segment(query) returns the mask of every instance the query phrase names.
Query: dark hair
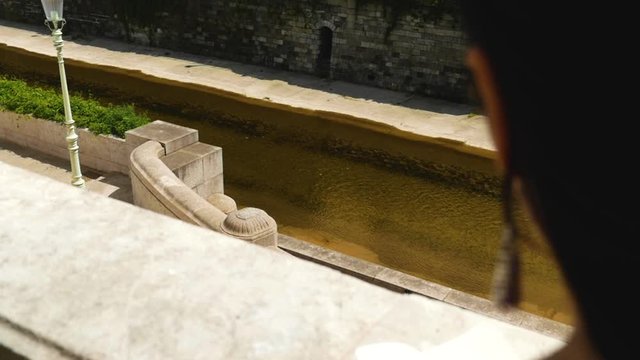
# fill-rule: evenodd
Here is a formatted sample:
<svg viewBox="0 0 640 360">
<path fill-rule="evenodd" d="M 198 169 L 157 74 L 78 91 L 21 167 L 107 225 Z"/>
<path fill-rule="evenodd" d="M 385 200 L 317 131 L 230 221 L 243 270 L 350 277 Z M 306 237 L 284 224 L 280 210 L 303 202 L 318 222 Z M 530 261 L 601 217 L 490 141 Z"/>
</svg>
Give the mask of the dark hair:
<svg viewBox="0 0 640 360">
<path fill-rule="evenodd" d="M 461 5 L 471 43 L 483 49 L 492 67 L 507 120 L 509 170 L 523 181 L 525 194 L 547 238 L 551 243 L 572 292 L 592 343 L 606 359 L 627 359 L 636 339 L 623 323 L 636 327 L 639 319 L 636 301 L 624 291 L 640 283 L 637 275 L 640 264 L 637 207 L 639 181 L 628 169 L 637 164 L 635 143 L 639 137 L 624 125 L 636 115 L 628 106 L 640 100 L 633 99 L 635 91 L 626 94 L 625 80 L 636 81 L 640 65 L 632 54 L 637 29 L 631 29 L 633 12 L 618 4 L 575 7 L 564 4 L 499 0 L 462 0 Z"/>
</svg>

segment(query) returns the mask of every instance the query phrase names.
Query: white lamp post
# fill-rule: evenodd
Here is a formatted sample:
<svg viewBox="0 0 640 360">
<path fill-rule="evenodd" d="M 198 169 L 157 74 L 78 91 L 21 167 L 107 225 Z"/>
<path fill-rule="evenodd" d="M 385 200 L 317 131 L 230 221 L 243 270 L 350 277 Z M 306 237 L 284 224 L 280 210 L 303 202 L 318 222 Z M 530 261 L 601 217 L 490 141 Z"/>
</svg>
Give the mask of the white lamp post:
<svg viewBox="0 0 640 360">
<path fill-rule="evenodd" d="M 62 29 L 65 24 L 63 16 L 63 0 L 41 0 L 44 10 L 46 18 L 45 25 L 51 30 L 52 34 L 54 47 L 56 48 L 59 67 L 65 116 L 65 124 L 67 128 L 67 134 L 66 139 L 70 156 L 72 176 L 72 185 L 81 188 L 85 188 L 85 182 L 82 176 L 79 159 L 79 155 L 78 136 L 75 131 L 75 127 L 70 105 L 69 94 L 67 86 L 66 76 L 62 51 L 63 46 L 62 33 Z"/>
</svg>

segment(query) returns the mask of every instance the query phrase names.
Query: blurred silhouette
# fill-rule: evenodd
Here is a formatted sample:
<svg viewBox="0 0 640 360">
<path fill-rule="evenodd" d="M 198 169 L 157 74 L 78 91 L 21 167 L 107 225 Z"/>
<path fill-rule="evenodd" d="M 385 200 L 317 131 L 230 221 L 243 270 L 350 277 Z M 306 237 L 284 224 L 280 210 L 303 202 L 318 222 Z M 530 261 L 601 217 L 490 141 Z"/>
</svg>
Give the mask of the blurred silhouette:
<svg viewBox="0 0 640 360">
<path fill-rule="evenodd" d="M 517 258 L 516 233 L 509 223 L 511 185 L 520 192 L 553 249 L 574 298 L 578 316 L 576 330 L 565 348 L 551 359 L 631 359 L 635 331 L 630 330 L 639 324 L 636 300 L 625 291 L 635 287 L 640 259 L 638 248 L 638 179 L 630 170 L 635 163 L 635 135 L 624 125 L 632 115 L 628 106 L 637 101 L 634 94 L 638 71 L 630 44 L 634 43 L 633 11 L 618 3 L 579 7 L 575 4 L 488 0 L 463 0 L 461 4 L 471 44 L 467 62 L 474 75 L 477 88 L 490 122 L 505 177 L 505 204 L 506 234 L 498 267 L 498 294 L 502 303 L 517 303 Z"/>
</svg>

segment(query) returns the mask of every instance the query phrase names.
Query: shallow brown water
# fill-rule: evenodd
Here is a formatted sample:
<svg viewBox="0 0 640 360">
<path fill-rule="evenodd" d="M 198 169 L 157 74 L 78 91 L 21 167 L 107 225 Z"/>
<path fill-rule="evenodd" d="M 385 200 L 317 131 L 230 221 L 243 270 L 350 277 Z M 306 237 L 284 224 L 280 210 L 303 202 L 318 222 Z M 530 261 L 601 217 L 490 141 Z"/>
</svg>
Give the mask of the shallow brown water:
<svg viewBox="0 0 640 360">
<path fill-rule="evenodd" d="M 317 117 L 294 116 L 280 110 L 266 109 L 195 89 L 142 77 L 138 74 L 116 74 L 84 64 L 67 63 L 71 82 L 115 102 L 135 102 L 154 117 L 198 129 L 201 141 L 223 147 L 226 192 L 243 205 L 263 208 L 276 219 L 282 233 L 473 294 L 487 297 L 501 228 L 499 202 L 494 190 L 484 191 L 482 186 L 465 186 L 468 181 L 489 176 L 486 163 L 467 155 L 417 142 L 413 142 L 332 123 Z M 524 300 L 521 305 L 524 309 L 560 321 L 571 323 L 571 308 L 555 264 L 526 219 L 520 215 L 528 245 L 523 247 Z M 54 68 L 45 65 L 47 60 L 2 50 L 0 68 L 46 81 L 56 80 Z M 428 171 L 414 171 L 418 166 L 414 158 L 424 154 L 430 160 Z M 233 123 L 215 118 L 221 109 L 240 120 Z M 439 164 L 461 168 L 437 172 L 431 170 L 442 168 Z M 251 126 L 255 119 L 265 120 L 266 125 Z M 35 74 L 33 69 L 48 69 Z M 496 187 L 489 180 L 487 187 Z M 373 150 L 363 151 L 358 146 Z"/>
<path fill-rule="evenodd" d="M 313 243 L 483 297 L 487 297 L 501 229 L 499 202 L 495 196 L 471 191 L 462 187 L 381 167 L 364 161 L 355 161 L 306 149 L 295 144 L 273 142 L 265 138 L 218 127 L 203 126 L 200 122 L 163 116 L 170 121 L 199 129 L 201 141 L 223 146 L 226 192 L 242 205 L 263 208 L 277 220 L 280 232 Z M 527 221 L 521 213 L 519 217 L 528 246 L 523 246 L 524 299 L 521 308 L 563 322 L 571 322 L 571 310 L 554 263 Z"/>
</svg>

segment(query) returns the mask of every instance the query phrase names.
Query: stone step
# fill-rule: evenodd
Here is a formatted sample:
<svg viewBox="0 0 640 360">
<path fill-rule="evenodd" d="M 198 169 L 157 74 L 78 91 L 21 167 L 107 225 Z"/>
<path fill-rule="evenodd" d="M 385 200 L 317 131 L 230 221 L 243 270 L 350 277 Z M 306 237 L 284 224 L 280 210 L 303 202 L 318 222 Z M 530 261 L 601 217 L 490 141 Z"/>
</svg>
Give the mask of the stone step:
<svg viewBox="0 0 640 360">
<path fill-rule="evenodd" d="M 125 133 L 125 139 L 130 149 L 133 149 L 150 140 L 159 141 L 165 150 L 165 155 L 168 155 L 189 145 L 196 143 L 199 139 L 197 130 L 178 125 L 173 124 L 159 120 L 157 120 L 144 126 L 130 130 Z"/>
<path fill-rule="evenodd" d="M 215 193 L 224 193 L 223 178 L 223 167 L 222 148 L 200 142 L 196 142 L 173 152 L 159 159 L 180 179 L 189 187 L 201 196 L 206 198 Z"/>
</svg>

